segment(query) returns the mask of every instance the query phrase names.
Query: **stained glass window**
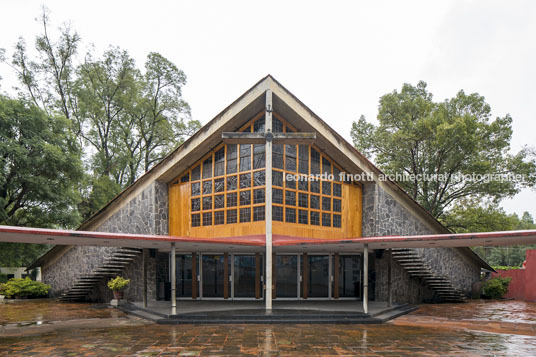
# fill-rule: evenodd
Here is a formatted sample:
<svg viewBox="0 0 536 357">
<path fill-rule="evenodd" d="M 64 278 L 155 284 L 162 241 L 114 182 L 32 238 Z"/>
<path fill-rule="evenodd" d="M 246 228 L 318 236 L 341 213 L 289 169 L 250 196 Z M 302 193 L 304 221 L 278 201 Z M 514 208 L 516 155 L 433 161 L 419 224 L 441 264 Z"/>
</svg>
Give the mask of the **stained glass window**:
<svg viewBox="0 0 536 357">
<path fill-rule="evenodd" d="M 225 144 L 216 148 L 212 155 L 205 158 L 180 176 L 180 183 L 190 185 L 191 199 L 191 226 L 195 227 L 265 220 L 266 184 L 266 157 L 264 144 Z M 311 145 L 288 145 L 273 144 L 272 149 L 272 203 L 272 219 L 277 222 L 297 223 L 328 227 L 341 228 L 342 222 L 342 183 L 339 175 L 342 171 L 331 159 Z M 273 132 L 295 132 L 294 128 L 274 114 L 272 118 Z M 264 132 L 264 118 L 262 115 L 241 129 L 246 132 Z M 309 174 L 316 175 L 321 173 L 326 175 L 312 180 Z M 295 174 L 303 175 L 296 181 Z M 328 175 L 333 174 L 333 181 Z"/>
</svg>

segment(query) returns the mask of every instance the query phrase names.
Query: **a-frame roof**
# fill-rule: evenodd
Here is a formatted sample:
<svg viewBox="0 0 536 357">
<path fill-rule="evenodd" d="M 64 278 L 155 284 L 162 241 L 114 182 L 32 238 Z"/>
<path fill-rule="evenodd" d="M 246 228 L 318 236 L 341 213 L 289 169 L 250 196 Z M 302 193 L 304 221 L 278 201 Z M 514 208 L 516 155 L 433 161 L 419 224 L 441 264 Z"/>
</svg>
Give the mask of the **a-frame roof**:
<svg viewBox="0 0 536 357">
<path fill-rule="evenodd" d="M 269 88 L 273 94 L 273 110 L 281 115 L 300 131 L 316 132 L 315 145 L 332 158 L 337 158 L 337 163 L 342 166 L 344 170 L 350 173 L 372 172 L 377 178 L 382 172 L 376 167 L 324 121 L 270 75 L 267 75 L 248 90 L 175 150 L 123 191 L 99 211 L 81 225 L 79 230 L 92 230 L 96 228 L 155 180 L 168 183 L 221 142 L 221 133 L 236 130 L 255 115 L 264 109 L 264 94 Z M 433 231 L 439 233 L 450 233 L 447 229 L 392 181 L 377 181 L 378 184 Z"/>
<path fill-rule="evenodd" d="M 383 174 L 379 169 L 295 96 L 270 75 L 267 75 L 248 90 L 204 126 L 190 138 L 113 199 L 105 206 L 80 226 L 79 230 L 89 231 L 98 229 L 99 226 L 156 180 L 161 182 L 168 183 L 193 164 L 222 141 L 220 133 L 235 131 L 256 114 L 263 110 L 265 106 L 265 92 L 271 89 L 273 98 L 273 110 L 281 115 L 300 131 L 316 133 L 315 145 L 329 156 L 337 159 L 337 163 L 347 172 L 354 174 L 365 172 L 372 172 L 376 178 Z M 433 232 L 440 233 L 452 233 L 445 227 L 395 183 L 389 180 L 375 181 L 378 185 Z M 467 247 L 464 253 L 484 268 L 491 269 L 489 265 Z"/>
</svg>

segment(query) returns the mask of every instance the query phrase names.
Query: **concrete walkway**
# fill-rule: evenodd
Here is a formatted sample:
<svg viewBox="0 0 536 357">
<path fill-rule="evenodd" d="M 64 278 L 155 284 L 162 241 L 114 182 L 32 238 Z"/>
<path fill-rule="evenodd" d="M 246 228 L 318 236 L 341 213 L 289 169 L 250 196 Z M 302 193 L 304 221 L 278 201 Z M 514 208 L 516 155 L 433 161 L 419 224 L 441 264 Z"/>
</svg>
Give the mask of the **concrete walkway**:
<svg viewBox="0 0 536 357">
<path fill-rule="evenodd" d="M 177 300 L 177 314 L 199 313 L 229 311 L 244 310 L 264 310 L 264 301 L 230 300 Z M 350 300 L 341 300 L 337 301 L 333 300 L 328 301 L 314 300 L 301 300 L 297 301 L 287 300 L 273 300 L 273 310 L 309 310 L 321 312 L 335 312 L 358 313 L 363 313 L 362 301 Z M 157 314 L 164 316 L 169 316 L 171 312 L 171 305 L 170 301 L 153 301 L 148 303 L 147 309 Z M 369 316 L 375 316 L 391 309 L 386 302 L 375 302 L 369 302 Z M 140 301 L 132 303 L 139 308 L 144 307 Z"/>
<path fill-rule="evenodd" d="M 124 312 L 162 324 L 298 324 L 302 323 L 317 324 L 375 324 L 382 323 L 415 310 L 417 307 L 405 304 L 388 307 L 386 302 L 374 302 L 370 304 L 368 314 L 363 313 L 361 302 L 348 300 L 338 301 L 316 301 L 312 300 L 304 301 L 275 301 L 272 310 L 265 310 L 263 301 L 237 301 L 211 300 L 194 301 L 182 300 L 177 302 L 177 314 L 171 315 L 170 302 L 151 302 L 146 309 L 141 303 L 129 304 L 118 307 Z"/>
</svg>

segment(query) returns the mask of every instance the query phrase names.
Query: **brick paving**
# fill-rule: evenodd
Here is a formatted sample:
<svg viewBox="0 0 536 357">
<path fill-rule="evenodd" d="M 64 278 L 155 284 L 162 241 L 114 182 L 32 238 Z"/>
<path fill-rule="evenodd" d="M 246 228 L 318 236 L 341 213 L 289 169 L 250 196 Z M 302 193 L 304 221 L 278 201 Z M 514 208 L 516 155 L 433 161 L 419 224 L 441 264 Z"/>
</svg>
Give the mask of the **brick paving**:
<svg viewBox="0 0 536 357">
<path fill-rule="evenodd" d="M 190 325 L 167 326 L 151 324 L 141 324 L 135 320 L 122 326 L 108 327 L 98 323 L 114 319 L 127 321 L 125 316 L 110 317 L 111 309 L 91 309 L 89 305 L 73 304 L 66 312 L 66 316 L 61 315 L 61 304 L 49 302 L 51 309 L 57 313 L 61 325 L 71 324 L 69 329 L 58 329 L 33 336 L 9 337 L 0 333 L 0 356 L 235 356 L 239 355 L 262 356 L 346 356 L 364 355 L 377 356 L 393 355 L 502 356 L 532 356 L 536 355 L 536 339 L 532 336 L 464 330 L 423 326 L 373 325 L 227 325 L 223 326 L 211 325 L 204 326 Z M 14 303 L 7 308 L 1 304 L 0 314 L 12 309 L 18 310 L 23 309 L 26 323 L 40 319 L 47 315 L 27 308 L 32 305 Z M 86 319 L 95 322 L 95 326 L 79 328 L 68 316 L 75 316 L 76 305 Z M 439 318 L 443 318 L 439 312 L 446 313 L 439 308 L 445 304 L 434 308 Z M 2 326 L 16 325 L 16 321 L 11 320 Z M 422 319 L 425 315 L 410 315 Z M 22 331 L 31 327 L 19 326 Z M 11 318 L 22 312 L 13 312 Z M 465 305 L 458 304 L 448 309 Z"/>
<path fill-rule="evenodd" d="M 462 304 L 421 304 L 419 309 L 410 315 L 421 315 L 441 317 L 458 320 L 478 320 L 501 321 L 531 323 L 536 323 L 536 302 L 528 302 L 513 300 L 473 300 Z"/>
</svg>

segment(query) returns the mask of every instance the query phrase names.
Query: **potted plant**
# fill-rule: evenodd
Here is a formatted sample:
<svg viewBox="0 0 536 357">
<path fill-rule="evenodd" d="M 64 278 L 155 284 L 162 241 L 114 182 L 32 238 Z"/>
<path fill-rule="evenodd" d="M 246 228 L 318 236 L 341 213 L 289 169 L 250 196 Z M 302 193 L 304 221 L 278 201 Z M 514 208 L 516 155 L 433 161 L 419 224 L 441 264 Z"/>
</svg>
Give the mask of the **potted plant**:
<svg viewBox="0 0 536 357">
<path fill-rule="evenodd" d="M 5 296 L 5 285 L 4 283 L 0 283 L 0 301 L 4 300 Z"/>
<path fill-rule="evenodd" d="M 119 300 L 123 299 L 123 291 L 127 286 L 130 283 L 130 279 L 126 279 L 122 277 L 118 276 L 117 277 L 110 280 L 107 285 L 112 290 L 114 295 L 114 299 Z"/>
</svg>

